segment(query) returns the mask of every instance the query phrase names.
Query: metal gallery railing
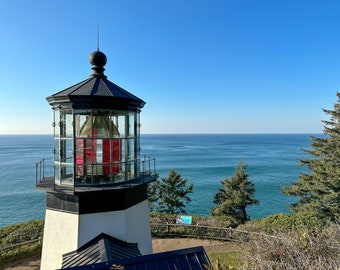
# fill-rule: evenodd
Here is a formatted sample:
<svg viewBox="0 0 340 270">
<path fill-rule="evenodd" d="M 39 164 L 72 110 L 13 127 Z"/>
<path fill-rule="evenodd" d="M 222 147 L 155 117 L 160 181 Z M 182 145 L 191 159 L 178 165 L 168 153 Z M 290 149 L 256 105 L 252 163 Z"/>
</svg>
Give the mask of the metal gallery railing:
<svg viewBox="0 0 340 270">
<path fill-rule="evenodd" d="M 36 176 L 35 183 L 36 181 L 36 186 L 44 179 L 48 177 L 50 177 L 54 175 L 54 164 L 53 159 L 43 159 L 41 160 L 35 164 Z M 142 160 L 140 160 L 140 178 L 142 179 L 150 177 L 150 176 L 155 177 L 157 176 L 156 171 L 156 159 L 149 156 L 144 155 Z"/>
<path fill-rule="evenodd" d="M 36 185 L 40 183 L 45 177 L 46 179 L 46 175 L 49 177 L 54 174 L 54 168 L 53 159 L 43 159 L 36 163 Z"/>
</svg>

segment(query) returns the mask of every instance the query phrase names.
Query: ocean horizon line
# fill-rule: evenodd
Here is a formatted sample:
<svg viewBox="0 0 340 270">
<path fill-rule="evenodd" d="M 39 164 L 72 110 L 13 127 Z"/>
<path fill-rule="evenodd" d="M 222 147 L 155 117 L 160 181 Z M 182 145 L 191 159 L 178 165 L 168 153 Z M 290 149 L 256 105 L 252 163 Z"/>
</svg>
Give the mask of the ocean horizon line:
<svg viewBox="0 0 340 270">
<path fill-rule="evenodd" d="M 319 134 L 323 134 L 323 132 L 248 132 L 250 133 L 244 132 L 203 132 L 191 133 L 187 132 L 179 133 L 181 132 L 167 133 L 142 133 L 142 132 L 139 134 L 144 135 L 304 135 Z M 53 133 L 8 133 L 1 134 L 0 132 L 0 136 L 31 136 L 40 135 L 53 136 Z"/>
</svg>

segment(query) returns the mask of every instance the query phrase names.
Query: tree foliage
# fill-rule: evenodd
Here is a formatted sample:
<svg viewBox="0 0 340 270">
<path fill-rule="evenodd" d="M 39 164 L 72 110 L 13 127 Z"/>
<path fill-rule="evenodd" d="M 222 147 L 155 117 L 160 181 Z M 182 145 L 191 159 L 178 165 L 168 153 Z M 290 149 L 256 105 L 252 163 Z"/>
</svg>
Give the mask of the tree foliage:
<svg viewBox="0 0 340 270">
<path fill-rule="evenodd" d="M 191 200 L 188 194 L 192 192 L 193 188 L 193 184 L 189 184 L 187 187 L 187 178 L 182 178 L 181 174 L 178 173 L 173 169 L 169 171 L 168 176 L 149 185 L 148 190 L 148 195 L 150 211 L 157 211 L 163 213 L 171 214 L 175 214 L 186 213 L 185 208 L 186 204 L 190 202 Z"/>
<path fill-rule="evenodd" d="M 148 203 L 149 211 L 152 212 L 157 212 L 157 202 L 159 199 L 159 190 L 158 188 L 159 182 L 157 177 L 157 180 L 154 182 L 149 183 L 147 189 Z"/>
<path fill-rule="evenodd" d="M 325 114 L 330 115 L 330 120 L 324 120 L 324 136 L 320 138 L 313 136 L 311 138 L 311 150 L 303 149 L 303 151 L 309 154 L 312 158 L 300 159 L 299 166 L 304 166 L 308 168 L 308 173 L 301 173 L 297 181 L 293 182 L 291 186 L 284 186 L 283 191 L 286 195 L 298 196 L 298 202 L 291 205 L 292 211 L 297 212 L 314 213 L 318 218 L 335 220 L 340 218 L 340 130 L 340 93 L 337 93 L 338 101 L 334 106 L 334 110 L 323 110 Z"/>
<path fill-rule="evenodd" d="M 247 165 L 241 161 L 235 169 L 235 173 L 231 178 L 227 178 L 223 181 L 221 181 L 222 187 L 220 187 L 214 197 L 213 201 L 217 206 L 211 209 L 211 214 L 214 216 L 226 216 L 230 218 L 234 226 L 245 223 L 246 221 L 250 219 L 246 212 L 246 207 L 250 205 L 256 205 L 260 202 L 254 198 L 255 192 L 254 184 L 248 180 L 248 175 L 245 171 L 247 167 Z"/>
</svg>

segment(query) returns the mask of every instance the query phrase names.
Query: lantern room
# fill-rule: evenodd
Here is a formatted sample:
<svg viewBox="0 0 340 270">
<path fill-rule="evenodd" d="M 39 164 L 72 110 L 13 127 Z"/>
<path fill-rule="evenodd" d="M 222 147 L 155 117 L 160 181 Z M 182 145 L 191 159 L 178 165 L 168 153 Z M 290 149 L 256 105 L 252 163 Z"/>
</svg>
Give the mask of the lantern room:
<svg viewBox="0 0 340 270">
<path fill-rule="evenodd" d="M 117 85 L 109 81 L 104 74 L 104 67 L 107 61 L 105 54 L 98 50 L 90 54 L 89 61 L 92 66 L 92 73 L 89 78 L 79 83 L 48 97 L 47 100 L 54 110 L 54 185 L 55 189 L 71 187 L 92 187 L 134 181 L 145 180 L 145 169 L 141 174 L 140 145 L 140 111 L 145 102 Z"/>
<path fill-rule="evenodd" d="M 133 180 L 139 178 L 139 111 L 97 110 L 93 109 L 83 110 L 64 110 L 60 108 L 54 108 L 54 151 L 55 183 L 62 186 L 73 185 L 97 185 L 114 183 Z"/>
</svg>

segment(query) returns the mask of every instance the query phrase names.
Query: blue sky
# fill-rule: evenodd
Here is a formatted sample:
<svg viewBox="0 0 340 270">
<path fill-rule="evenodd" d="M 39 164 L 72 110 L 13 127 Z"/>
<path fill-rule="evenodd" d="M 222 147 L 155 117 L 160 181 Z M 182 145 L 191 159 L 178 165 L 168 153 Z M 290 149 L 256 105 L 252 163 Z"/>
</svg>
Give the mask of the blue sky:
<svg viewBox="0 0 340 270">
<path fill-rule="evenodd" d="M 112 0 L 108 1 L 60 0 L 12 0 L 0 2 L 0 50 L 1 54 L 0 75 L 0 134 L 35 133 L 52 133 L 52 111 L 45 98 L 87 78 L 91 72 L 88 55 L 97 48 L 97 24 L 100 28 L 100 50 L 106 54 L 108 60 L 105 73 L 110 80 L 144 100 L 146 104 L 141 113 L 142 133 L 319 133 L 324 129 L 321 120 L 329 119 L 321 109 L 332 109 L 336 100 L 336 92 L 340 90 L 340 1 L 252 0 L 171 0 Z"/>
</svg>

